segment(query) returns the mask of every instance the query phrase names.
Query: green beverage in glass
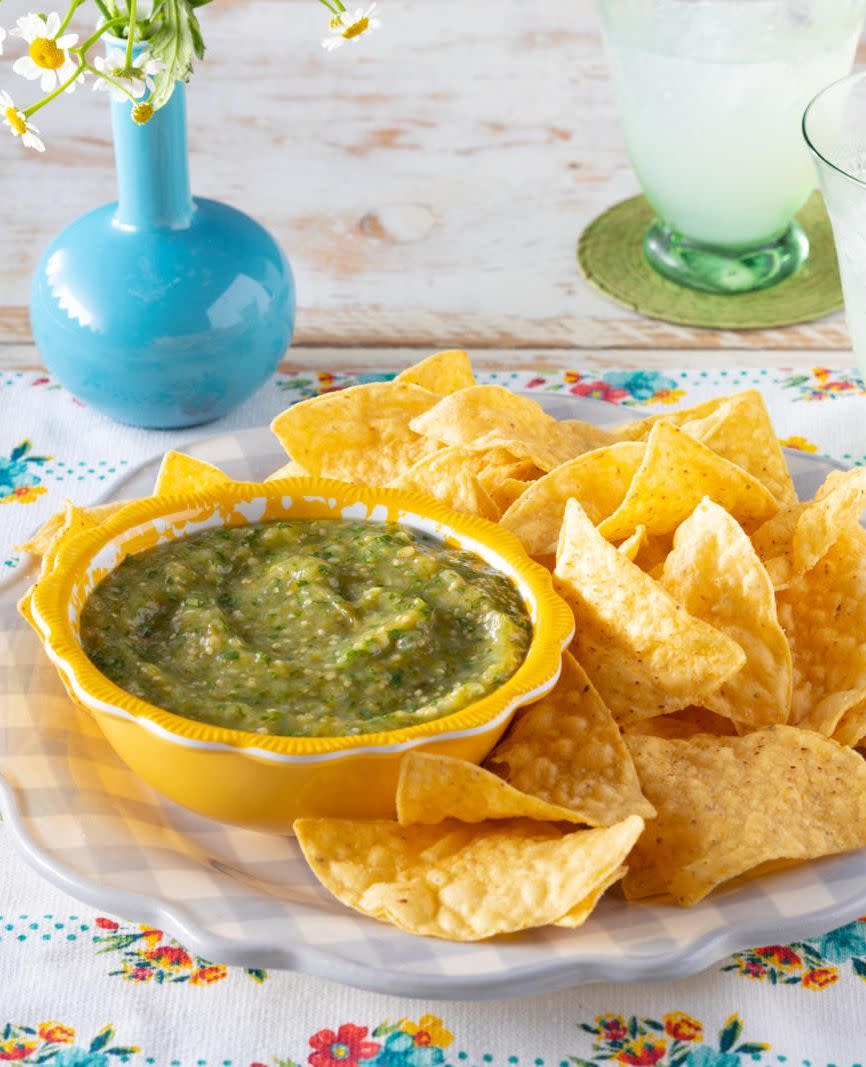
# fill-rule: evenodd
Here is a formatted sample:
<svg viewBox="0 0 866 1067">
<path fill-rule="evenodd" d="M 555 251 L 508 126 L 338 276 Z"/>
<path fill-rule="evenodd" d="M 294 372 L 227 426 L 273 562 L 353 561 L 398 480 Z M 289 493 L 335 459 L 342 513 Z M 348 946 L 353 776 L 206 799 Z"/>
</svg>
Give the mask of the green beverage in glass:
<svg viewBox="0 0 866 1067">
<path fill-rule="evenodd" d="M 632 166 L 657 217 L 644 239 L 645 256 L 657 271 L 681 285 L 716 293 L 738 293 L 771 286 L 796 271 L 808 255 L 808 240 L 793 218 L 814 187 L 814 172 L 799 129 L 803 110 L 819 88 L 849 73 L 862 24 L 866 0 L 600 0 L 607 49 Z"/>
</svg>

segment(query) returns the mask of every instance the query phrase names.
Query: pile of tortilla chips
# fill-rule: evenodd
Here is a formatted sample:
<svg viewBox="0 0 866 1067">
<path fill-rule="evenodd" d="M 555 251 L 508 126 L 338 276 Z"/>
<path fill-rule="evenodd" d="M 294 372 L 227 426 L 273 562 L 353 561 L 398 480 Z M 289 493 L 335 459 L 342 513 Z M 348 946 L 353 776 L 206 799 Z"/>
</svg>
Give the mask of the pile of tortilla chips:
<svg viewBox="0 0 866 1067">
<path fill-rule="evenodd" d="M 548 567 L 575 615 L 576 633 L 555 689 L 520 712 L 483 767 L 418 751 L 403 758 L 395 821 L 301 819 L 294 831 L 315 875 L 342 903 L 412 933 L 470 941 L 542 925 L 579 926 L 614 882 L 628 900 L 663 900 L 691 906 L 718 886 L 777 867 L 866 845 L 866 692 L 866 533 L 859 521 L 866 504 L 866 469 L 833 473 L 811 503 L 799 502 L 759 392 L 749 391 L 605 431 L 575 420 L 557 421 L 527 396 L 476 383 L 465 351 L 438 352 L 390 382 L 363 385 L 307 400 L 279 415 L 272 427 L 291 459 L 275 476 L 314 474 L 370 485 L 420 488 L 455 508 L 502 524 L 522 542 L 528 554 Z M 157 494 L 226 478 L 221 471 L 171 452 L 160 470 Z M 104 511 L 71 508 L 30 545 L 50 557 L 64 525 L 102 521 Z"/>
</svg>

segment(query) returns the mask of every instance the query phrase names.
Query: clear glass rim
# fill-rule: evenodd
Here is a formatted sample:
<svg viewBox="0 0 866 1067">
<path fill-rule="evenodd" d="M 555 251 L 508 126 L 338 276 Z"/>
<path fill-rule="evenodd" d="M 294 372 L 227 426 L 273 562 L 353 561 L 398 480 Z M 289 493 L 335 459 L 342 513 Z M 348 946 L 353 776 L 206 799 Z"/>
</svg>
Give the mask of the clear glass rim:
<svg viewBox="0 0 866 1067">
<path fill-rule="evenodd" d="M 866 187 L 866 179 L 854 175 L 834 161 L 830 159 L 818 148 L 809 134 L 808 125 L 814 107 L 824 96 L 829 94 L 844 83 L 860 81 L 866 78 L 866 71 L 860 70 L 849 74 L 831 83 L 820 90 L 811 100 L 804 111 L 801 126 L 803 137 L 810 151 L 819 159 L 829 167 L 849 180 L 861 186 Z"/>
</svg>

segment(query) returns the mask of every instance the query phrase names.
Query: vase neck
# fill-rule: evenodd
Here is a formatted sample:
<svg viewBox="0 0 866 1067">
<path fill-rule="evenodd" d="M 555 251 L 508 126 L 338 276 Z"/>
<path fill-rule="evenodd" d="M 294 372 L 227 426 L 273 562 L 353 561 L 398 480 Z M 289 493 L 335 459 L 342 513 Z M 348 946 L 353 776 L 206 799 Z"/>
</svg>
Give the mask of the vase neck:
<svg viewBox="0 0 866 1067">
<path fill-rule="evenodd" d="M 186 126 L 185 87 L 179 82 L 169 102 L 155 113 L 149 122 L 141 126 L 132 121 L 130 101 L 111 101 L 111 114 L 117 176 L 118 196 L 117 221 L 120 225 L 132 228 L 158 228 L 181 229 L 189 225 L 193 210 L 189 178 Z"/>
</svg>

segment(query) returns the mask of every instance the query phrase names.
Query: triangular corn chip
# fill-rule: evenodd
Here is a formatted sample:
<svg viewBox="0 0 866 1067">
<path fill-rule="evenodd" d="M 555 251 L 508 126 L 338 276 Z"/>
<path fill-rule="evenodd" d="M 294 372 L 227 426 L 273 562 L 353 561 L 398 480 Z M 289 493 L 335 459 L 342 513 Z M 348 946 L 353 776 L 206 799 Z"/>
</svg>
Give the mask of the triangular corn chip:
<svg viewBox="0 0 866 1067">
<path fill-rule="evenodd" d="M 732 394 L 734 395 L 716 397 L 693 406 L 675 412 L 665 411 L 655 415 L 617 425 L 609 430 L 616 440 L 646 441 L 653 427 L 663 420 L 678 427 L 687 422 L 702 419 L 712 414 L 728 401 L 743 394 Z"/>
<path fill-rule="evenodd" d="M 68 532 L 74 532 L 73 527 L 79 527 L 86 516 L 87 524 L 99 525 L 130 501 L 120 500 L 87 507 L 79 507 L 68 501 L 62 510 L 57 512 L 44 522 L 30 540 L 14 547 L 17 551 L 27 552 L 35 556 L 44 556 L 51 550 L 53 545 Z"/>
<path fill-rule="evenodd" d="M 265 480 L 269 481 L 293 477 L 309 477 L 309 473 L 299 464 L 291 458 L 288 462 L 268 476 Z"/>
<path fill-rule="evenodd" d="M 793 658 L 794 682 L 791 721 L 799 724 L 808 717 L 824 719 L 840 700 L 846 704 L 852 691 L 866 690 L 866 544 L 866 531 L 858 524 L 844 530 L 817 564 L 776 594 L 779 619 L 790 643 Z"/>
<path fill-rule="evenodd" d="M 563 658 L 562 673 L 554 689 L 539 701 L 522 711 L 504 738 L 489 756 L 486 765 L 523 794 L 530 794 L 559 809 L 566 808 L 588 825 L 610 825 L 632 813 L 651 818 L 655 812 L 642 794 L 633 762 L 610 712 L 573 656 L 566 651 Z"/>
<path fill-rule="evenodd" d="M 630 561 L 634 562 L 642 549 L 648 541 L 646 529 L 643 525 L 637 527 L 633 534 L 617 546 L 618 550 L 624 554 Z"/>
<path fill-rule="evenodd" d="M 396 376 L 395 381 L 414 384 L 441 396 L 449 394 L 476 384 L 468 354 L 462 350 L 446 350 L 434 354 L 404 370 Z"/>
<path fill-rule="evenodd" d="M 624 442 L 590 451 L 557 467 L 531 484 L 503 516 L 501 523 L 521 540 L 528 554 L 537 557 L 555 553 L 567 500 L 573 498 L 579 502 L 596 526 L 619 507 L 641 463 L 645 449 L 644 444 Z"/>
<path fill-rule="evenodd" d="M 780 724 L 739 737 L 714 737 L 704 734 L 683 741 L 627 734 L 626 741 L 634 757 L 644 790 L 659 812 L 630 856 L 623 888 L 628 900 L 668 893 L 679 905 L 694 905 L 715 887 L 773 860 L 804 860 L 866 847 L 866 763 L 856 752 L 809 731 Z"/>
<path fill-rule="evenodd" d="M 680 424 L 682 430 L 717 453 L 748 472 L 766 486 L 780 504 L 790 504 L 797 499 L 792 479 L 761 394 L 756 390 L 748 390 L 728 398 L 711 413 L 701 418 L 693 418 Z"/>
<path fill-rule="evenodd" d="M 604 539 L 575 500 L 568 501 L 554 571 L 557 587 L 574 611 L 577 626 L 572 650 L 619 723 L 680 709 L 691 704 L 699 705 L 745 664 L 745 654 L 729 636 L 687 613 L 661 586 Z"/>
<path fill-rule="evenodd" d="M 843 530 L 857 524 L 866 506 L 866 468 L 859 467 L 848 471 L 836 471 L 831 473 L 812 501 L 790 505 L 756 529 L 752 538 L 757 552 L 764 561 L 777 589 L 781 589 L 816 565 L 829 549 Z"/>
<path fill-rule="evenodd" d="M 468 825 L 452 820 L 433 826 L 400 827 L 396 822 L 301 818 L 293 824 L 297 840 L 315 876 L 341 903 L 410 933 L 462 941 L 473 941 L 557 922 L 599 891 L 622 865 L 644 825 L 641 818 L 633 816 L 612 827 L 566 832 L 553 824 L 514 819 Z"/>
<path fill-rule="evenodd" d="M 689 515 L 706 495 L 718 503 L 739 520 L 763 521 L 775 513 L 780 507 L 768 489 L 743 469 L 731 463 L 664 420 L 651 429 L 643 459 L 620 506 L 598 526 L 602 535 L 610 540 L 618 541 L 629 536 L 638 525 L 645 525 L 649 535 L 670 533 Z"/>
<path fill-rule="evenodd" d="M 690 613 L 729 635 L 742 649 L 747 659 L 740 671 L 703 700 L 709 709 L 754 727 L 789 721 L 792 690 L 792 667 L 790 647 L 778 620 L 773 586 L 748 537 L 736 521 L 719 505 L 706 498 L 676 531 L 673 550 L 664 563 L 661 584 Z"/>
<path fill-rule="evenodd" d="M 231 479 L 214 465 L 177 451 L 166 451 L 160 466 L 153 492 L 153 496 L 164 496 L 196 492 L 212 486 L 230 483 Z"/>
<path fill-rule="evenodd" d="M 451 818 L 467 823 L 481 822 L 489 819 L 528 818 L 538 821 L 563 821 L 580 823 L 587 821 L 573 811 L 519 791 L 491 772 L 470 762 L 442 755 L 420 752 L 410 752 L 402 759 L 397 792 L 397 819 L 401 826 L 437 824 Z"/>
<path fill-rule="evenodd" d="M 418 436 L 410 427 L 410 421 L 437 403 L 437 395 L 409 382 L 385 382 L 365 384 L 311 398 L 289 408 L 272 422 L 271 428 L 289 455 L 312 475 L 319 475 L 355 483 L 376 486 L 385 485 L 425 455 L 436 450 L 434 444 Z"/>
<path fill-rule="evenodd" d="M 552 925 L 563 928 L 576 929 L 583 925 L 592 913 L 606 891 L 625 876 L 627 868 L 623 866 L 614 871 L 605 882 L 599 885 L 595 890 L 563 916 L 558 919 Z"/>
<path fill-rule="evenodd" d="M 395 488 L 412 489 L 430 494 L 458 512 L 480 516 L 491 521 L 498 521 L 501 513 L 481 483 L 477 474 L 479 454 L 450 445 L 424 457 L 388 484 Z"/>
<path fill-rule="evenodd" d="M 476 385 L 445 397 L 429 410 L 412 420 L 411 428 L 431 441 L 460 446 L 477 452 L 502 447 L 516 457 L 525 457 L 546 472 L 585 451 L 609 443 L 610 437 L 605 431 L 582 423 L 565 426 L 547 413 L 531 398 L 513 393 L 503 387 L 494 385 Z"/>
<path fill-rule="evenodd" d="M 690 738 L 698 734 L 710 734 L 716 736 L 737 736 L 739 732 L 735 723 L 728 718 L 704 708 L 690 707 L 674 713 L 634 721 L 623 728 L 623 735 L 634 734 L 672 739 Z"/>
</svg>

